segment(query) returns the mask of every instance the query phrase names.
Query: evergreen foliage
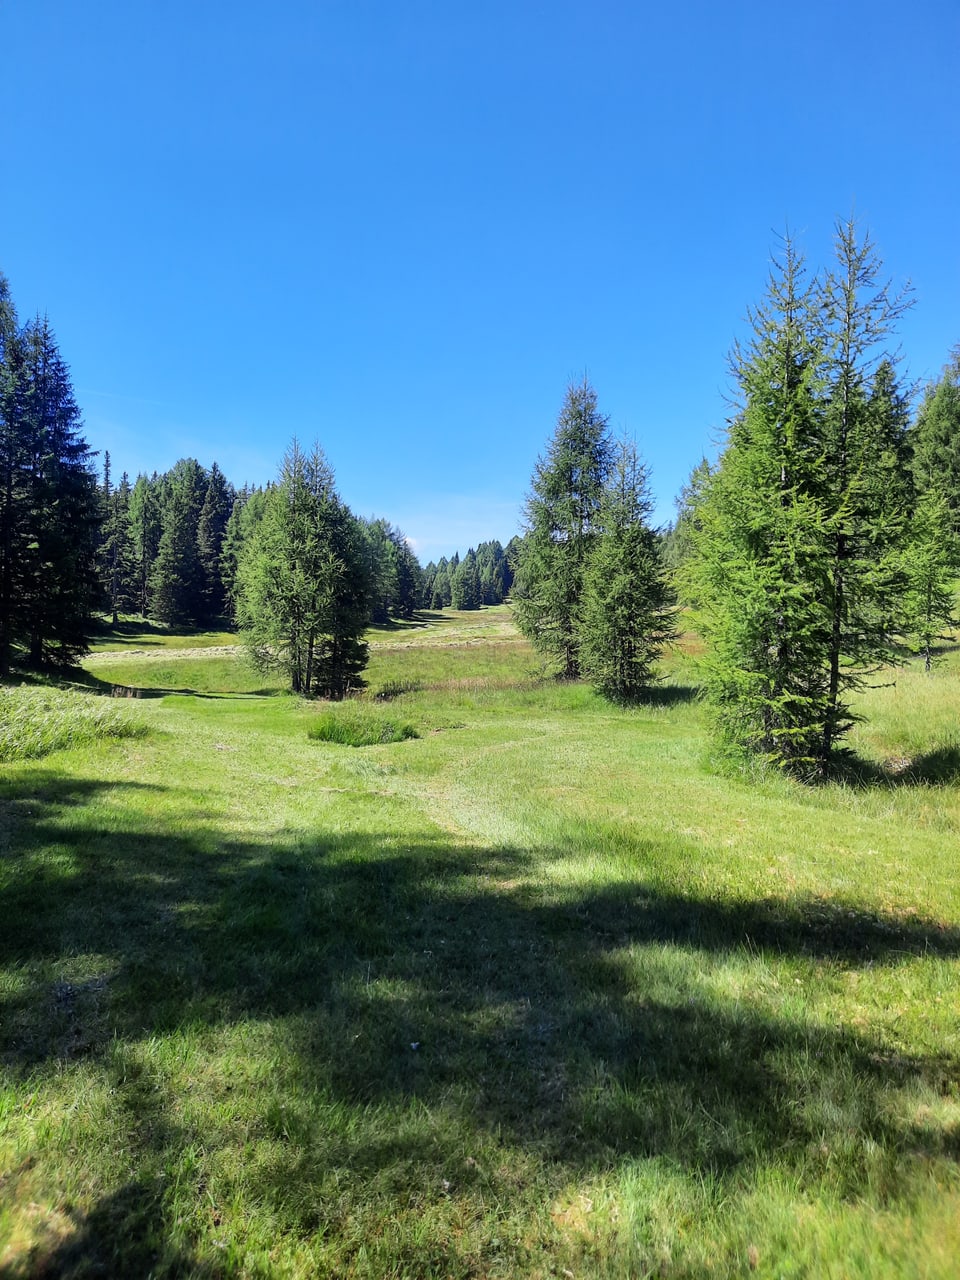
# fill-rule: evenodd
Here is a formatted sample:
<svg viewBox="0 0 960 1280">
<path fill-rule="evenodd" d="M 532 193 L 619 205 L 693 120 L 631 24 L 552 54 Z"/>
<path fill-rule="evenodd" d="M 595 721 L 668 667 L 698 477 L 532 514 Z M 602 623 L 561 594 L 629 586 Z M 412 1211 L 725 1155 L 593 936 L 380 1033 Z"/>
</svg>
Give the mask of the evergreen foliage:
<svg viewBox="0 0 960 1280">
<path fill-rule="evenodd" d="M 753 336 L 747 349 L 735 349 L 732 365 L 742 397 L 742 410 L 731 423 L 727 447 L 697 504 L 691 531 L 695 554 L 689 579 L 704 607 L 703 626 L 712 646 L 708 683 L 722 737 L 739 748 L 759 752 L 798 773 L 824 773 L 835 745 L 852 724 L 847 697 L 878 664 L 893 657 L 904 584 L 901 556 L 910 500 L 904 405 L 889 359 L 876 366 L 877 353 L 906 304 L 879 281 L 880 265 L 869 239 L 858 240 L 852 223 L 837 226 L 835 268 L 820 281 L 810 282 L 789 238 L 772 270 L 765 299 L 750 315 Z"/>
<path fill-rule="evenodd" d="M 205 579 L 198 538 L 199 523 L 208 482 L 203 469 L 194 458 L 181 459 L 164 478 L 160 491 L 161 532 L 157 554 L 150 576 L 150 614 L 159 621 L 173 625 L 196 625 L 205 619 Z"/>
<path fill-rule="evenodd" d="M 0 276 L 0 674 L 8 673 L 15 648 L 25 649 L 32 665 L 70 665 L 85 651 L 92 612 L 99 592 L 96 565 L 100 503 L 90 450 L 82 434 L 80 417 L 69 376 L 48 321 L 40 318 L 20 329 L 5 277 Z"/>
<path fill-rule="evenodd" d="M 360 525 L 336 494 L 333 475 L 319 447 L 305 455 L 295 440 L 284 457 L 279 484 L 267 494 L 263 517 L 243 553 L 237 576 L 238 620 L 252 660 L 261 670 L 280 669 L 288 676 L 293 692 L 339 699 L 362 684 L 361 673 L 367 661 L 367 647 L 362 637 L 367 621 L 369 604 L 368 545 Z"/>
<path fill-rule="evenodd" d="M 226 592 L 222 574 L 222 552 L 227 524 L 233 508 L 235 492 L 214 460 L 208 475 L 203 503 L 199 515 L 197 529 L 197 546 L 202 585 L 201 594 L 201 622 L 211 623 L 222 617 L 226 609 Z"/>
<path fill-rule="evenodd" d="M 480 579 L 475 552 L 471 547 L 458 565 L 450 582 L 452 608 L 467 611 L 479 609 L 482 603 Z"/>
<path fill-rule="evenodd" d="M 951 638 L 948 629 L 958 624 L 954 616 L 954 580 L 960 565 L 950 506 L 944 492 L 937 485 L 920 495 L 910 521 L 902 562 L 906 588 L 903 603 L 903 628 L 923 657 L 926 671 L 931 672 L 935 642 Z"/>
<path fill-rule="evenodd" d="M 138 602 L 137 559 L 130 513 L 132 493 L 128 476 L 124 471 L 119 486 L 112 486 L 109 451 L 104 454 L 103 477 L 100 491 L 101 507 L 101 534 L 98 552 L 98 565 L 103 597 L 115 626 L 119 620 L 119 613 L 136 610 Z"/>
<path fill-rule="evenodd" d="M 665 645 L 676 635 L 675 596 L 662 561 L 658 535 L 649 522 L 653 507 L 647 468 L 640 461 L 634 442 L 621 441 L 602 500 L 599 518 L 599 535 L 588 552 L 577 624 L 580 663 L 583 674 L 602 695 L 618 701 L 637 700 L 655 679 L 654 665 Z"/>
<path fill-rule="evenodd" d="M 911 434 L 914 473 L 918 490 L 923 493 L 937 487 L 945 498 L 950 514 L 953 537 L 960 540 L 960 344 L 953 350 L 940 378 L 926 388 Z"/>
<path fill-rule="evenodd" d="M 611 463 L 612 445 L 607 430 L 608 419 L 598 411 L 596 392 L 585 379 L 568 387 L 555 432 L 543 457 L 537 462 L 525 508 L 525 535 L 514 586 L 514 607 L 518 627 L 538 649 L 559 661 L 562 676 L 572 679 L 580 674 L 580 637 L 577 620 L 587 559 L 599 531 L 599 515 Z"/>
</svg>

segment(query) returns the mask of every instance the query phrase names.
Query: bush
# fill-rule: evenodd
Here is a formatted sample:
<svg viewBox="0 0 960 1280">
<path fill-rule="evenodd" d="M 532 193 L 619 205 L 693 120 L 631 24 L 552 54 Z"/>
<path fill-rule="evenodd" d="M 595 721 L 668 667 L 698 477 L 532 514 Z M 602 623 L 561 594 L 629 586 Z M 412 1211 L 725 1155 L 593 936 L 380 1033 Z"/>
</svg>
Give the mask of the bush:
<svg viewBox="0 0 960 1280">
<path fill-rule="evenodd" d="M 42 757 L 56 750 L 90 744 L 101 739 L 137 736 L 145 732 L 144 727 L 132 720 L 121 710 L 103 698 L 50 688 L 20 688 L 0 690 L 0 762 L 5 763 Z"/>
<path fill-rule="evenodd" d="M 322 713 L 308 732 L 308 738 L 356 747 L 387 744 L 420 737 L 414 727 L 408 723 L 380 715 L 371 708 L 356 704 Z"/>
</svg>

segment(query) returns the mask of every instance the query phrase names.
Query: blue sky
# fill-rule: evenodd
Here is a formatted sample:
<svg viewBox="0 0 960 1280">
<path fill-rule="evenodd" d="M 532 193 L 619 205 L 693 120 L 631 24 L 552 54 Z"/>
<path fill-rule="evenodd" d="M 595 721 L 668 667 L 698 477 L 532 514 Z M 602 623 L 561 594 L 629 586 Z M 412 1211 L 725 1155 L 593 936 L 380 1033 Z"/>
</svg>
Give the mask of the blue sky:
<svg viewBox="0 0 960 1280">
<path fill-rule="evenodd" d="M 764 282 L 777 235 L 789 226 L 814 267 L 828 259 L 834 219 L 854 213 L 871 233 L 894 283 L 913 282 L 917 304 L 900 329 L 909 376 L 933 378 L 960 337 L 960 96 L 957 92 L 958 0 L 810 0 L 802 6 L 744 0 L 675 3 L 457 0 L 203 0 L 0 0 L 2 152 L 0 259 L 22 318 L 45 310 L 70 367 L 91 447 L 110 451 L 116 471 L 164 470 L 182 455 L 218 463 L 235 483 L 270 479 L 290 438 L 321 442 L 354 511 L 385 516 L 408 533 L 423 560 L 515 531 L 533 465 L 552 433 L 567 382 L 587 372 L 615 429 L 635 435 L 649 464 L 662 522 L 692 465 L 715 450 L 725 418 L 726 356 Z"/>
</svg>

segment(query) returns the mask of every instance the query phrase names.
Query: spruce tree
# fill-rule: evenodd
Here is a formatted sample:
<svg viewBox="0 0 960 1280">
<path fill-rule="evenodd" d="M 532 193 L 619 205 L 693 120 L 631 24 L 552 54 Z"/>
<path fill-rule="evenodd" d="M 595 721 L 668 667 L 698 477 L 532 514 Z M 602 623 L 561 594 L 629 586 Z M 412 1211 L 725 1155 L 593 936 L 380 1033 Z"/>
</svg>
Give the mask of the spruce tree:
<svg viewBox="0 0 960 1280">
<path fill-rule="evenodd" d="M 160 491 L 161 535 L 150 579 L 150 614 L 159 621 L 176 626 L 195 625 L 203 620 L 205 613 L 203 568 L 201 563 L 198 534 L 201 511 L 206 490 L 206 477 L 199 463 L 193 459 L 180 459 L 163 479 Z"/>
<path fill-rule="evenodd" d="M 675 597 L 662 561 L 658 535 L 649 522 L 653 507 L 647 470 L 640 460 L 634 442 L 621 440 L 599 512 L 599 535 L 588 553 L 577 625 L 581 668 L 584 676 L 606 697 L 621 701 L 637 700 L 656 679 L 654 666 L 664 647 L 676 634 Z"/>
<path fill-rule="evenodd" d="M 514 610 L 518 626 L 537 648 L 559 661 L 561 676 L 572 679 L 580 674 L 578 616 L 587 558 L 598 533 L 598 518 L 611 462 L 612 445 L 607 430 L 608 419 L 598 411 L 596 392 L 586 380 L 568 387 L 554 435 L 544 456 L 537 462 L 525 508 L 525 534 L 513 591 Z"/>
<path fill-rule="evenodd" d="M 6 278 L 0 272 L 0 677 L 9 674 L 14 644 L 26 628 L 27 586 L 23 576 L 26 565 L 25 548 L 30 539 L 29 512 L 29 447 L 23 420 L 23 400 L 25 385 L 24 352 L 15 309 Z"/>
<path fill-rule="evenodd" d="M 81 420 L 67 369 L 47 319 L 38 319 L 23 333 L 23 395 L 18 430 L 29 452 L 29 476 L 24 492 L 29 541 L 21 547 L 20 583 L 22 622 L 31 664 L 71 665 L 85 650 L 99 589 L 96 571 L 96 550 L 99 537 L 100 504 L 91 451 L 81 432 Z"/>
<path fill-rule="evenodd" d="M 131 492 L 129 508 L 129 523 L 134 555 L 135 608 L 145 618 L 150 614 L 152 573 L 158 551 L 161 534 L 160 481 L 155 472 L 152 478 L 139 474 Z"/>
<path fill-rule="evenodd" d="M 104 454 L 103 479 L 100 490 L 101 508 L 101 534 L 98 552 L 98 566 L 103 598 L 114 626 L 119 622 L 119 612 L 137 608 L 137 594 L 136 558 L 130 521 L 131 490 L 128 475 L 124 473 L 118 486 L 113 486 L 110 473 L 110 456 L 108 452 Z"/>
<path fill-rule="evenodd" d="M 471 547 L 457 567 L 450 582 L 452 608 L 467 611 L 479 609 L 481 605 L 480 583 L 476 555 Z"/>
<path fill-rule="evenodd" d="M 227 525 L 234 503 L 234 490 L 214 460 L 207 477 L 206 489 L 197 527 L 198 560 L 202 581 L 202 622 L 211 623 L 221 618 L 226 611 L 226 595 L 222 574 L 222 550 Z"/>
</svg>

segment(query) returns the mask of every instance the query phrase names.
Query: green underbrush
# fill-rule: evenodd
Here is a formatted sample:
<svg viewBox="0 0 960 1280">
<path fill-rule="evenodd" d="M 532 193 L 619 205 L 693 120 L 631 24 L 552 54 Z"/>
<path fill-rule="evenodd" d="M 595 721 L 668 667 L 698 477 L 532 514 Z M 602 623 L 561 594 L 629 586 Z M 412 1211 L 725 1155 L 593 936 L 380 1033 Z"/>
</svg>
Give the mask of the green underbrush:
<svg viewBox="0 0 960 1280">
<path fill-rule="evenodd" d="M 960 948 L 960 787 L 950 764 L 960 713 L 960 663 L 952 650 L 930 678 L 910 664 L 861 694 L 850 775 L 812 789 L 771 773 L 754 780 L 705 769 L 705 710 L 696 699 L 689 638 L 669 658 L 666 681 L 644 704 L 619 709 L 582 686 L 541 677 L 502 613 L 484 621 L 496 634 L 450 634 L 479 620 L 449 617 L 380 635 L 418 638 L 372 647 L 368 693 L 337 706 L 255 695 L 236 656 L 92 658 L 88 679 L 163 693 L 132 706 L 76 691 L 74 699 L 147 725 L 151 732 L 0 767 L 0 1189 L 0 1275 L 252 1277 L 805 1277 L 953 1280 L 960 1251 Z M 421 737 L 339 752 L 307 737 L 325 721 L 410 724 Z M 164 665 L 190 679 L 154 680 Z"/>
</svg>

